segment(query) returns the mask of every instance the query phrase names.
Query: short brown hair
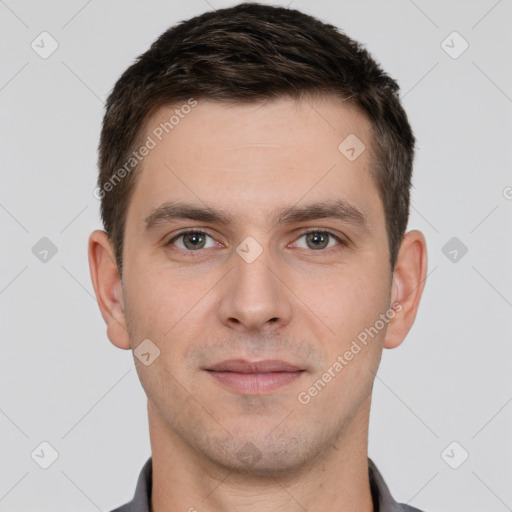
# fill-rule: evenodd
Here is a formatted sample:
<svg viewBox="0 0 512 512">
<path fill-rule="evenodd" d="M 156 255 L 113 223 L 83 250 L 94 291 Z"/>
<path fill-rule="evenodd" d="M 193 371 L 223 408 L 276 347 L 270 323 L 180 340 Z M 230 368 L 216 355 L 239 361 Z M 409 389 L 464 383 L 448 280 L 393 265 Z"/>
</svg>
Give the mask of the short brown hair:
<svg viewBox="0 0 512 512">
<path fill-rule="evenodd" d="M 180 23 L 164 32 L 122 75 L 115 85 L 107 100 L 99 146 L 99 171 L 98 184 L 101 200 L 101 214 L 105 229 L 114 247 L 118 269 L 122 272 L 122 255 L 126 213 L 137 174 L 137 166 L 130 172 L 122 172 L 123 179 L 112 180 L 128 159 L 141 140 L 148 120 L 161 107 L 202 98 L 225 102 L 243 103 L 286 96 L 299 98 L 305 95 L 329 94 L 345 99 L 358 107 L 371 121 L 371 174 L 377 186 L 384 208 L 391 267 L 393 271 L 400 245 L 408 223 L 411 179 L 415 140 L 405 112 L 399 101 L 399 85 L 386 74 L 363 46 L 350 38 L 334 26 L 296 10 L 253 3 L 244 3 L 236 6 L 205 13 Z"/>
</svg>

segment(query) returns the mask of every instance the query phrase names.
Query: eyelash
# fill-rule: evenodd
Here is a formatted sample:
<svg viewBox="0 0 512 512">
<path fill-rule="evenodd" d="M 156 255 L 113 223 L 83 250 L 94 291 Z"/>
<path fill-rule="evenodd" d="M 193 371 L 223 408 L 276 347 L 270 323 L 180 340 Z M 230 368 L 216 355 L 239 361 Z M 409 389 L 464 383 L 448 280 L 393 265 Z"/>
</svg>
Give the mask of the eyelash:
<svg viewBox="0 0 512 512">
<path fill-rule="evenodd" d="M 311 233 L 315 233 L 326 234 L 333 238 L 338 242 L 337 246 L 326 249 L 320 249 L 316 251 L 312 249 L 311 251 L 320 253 L 341 246 L 345 247 L 349 244 L 344 240 L 330 231 L 328 230 L 316 228 L 312 228 L 308 230 L 303 232 L 298 236 L 296 240 Z M 178 239 L 189 234 L 200 234 L 208 236 L 213 239 L 211 235 L 206 232 L 199 229 L 188 229 L 179 233 L 170 239 L 165 245 L 170 246 Z M 189 255 L 195 253 L 199 253 L 202 249 L 195 250 L 191 250 L 183 249 L 175 246 L 173 250 Z"/>
</svg>

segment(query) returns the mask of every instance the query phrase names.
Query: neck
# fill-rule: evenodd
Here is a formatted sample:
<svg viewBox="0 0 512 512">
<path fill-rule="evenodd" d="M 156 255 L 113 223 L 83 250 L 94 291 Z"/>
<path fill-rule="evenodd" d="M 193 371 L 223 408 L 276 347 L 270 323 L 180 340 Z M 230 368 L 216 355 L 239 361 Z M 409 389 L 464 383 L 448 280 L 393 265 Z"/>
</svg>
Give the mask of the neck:
<svg viewBox="0 0 512 512">
<path fill-rule="evenodd" d="M 225 512 L 235 510 L 246 512 L 269 510 L 287 512 L 335 510 L 342 512 L 373 512 L 373 507 L 368 474 L 367 441 L 369 408 L 358 412 L 361 418 L 356 417 L 338 438 L 335 445 L 330 445 L 305 467 L 283 473 L 260 475 L 236 471 L 221 467 L 197 452 L 164 426 L 148 403 L 153 473 L 153 483 L 151 495 L 151 512 Z"/>
</svg>

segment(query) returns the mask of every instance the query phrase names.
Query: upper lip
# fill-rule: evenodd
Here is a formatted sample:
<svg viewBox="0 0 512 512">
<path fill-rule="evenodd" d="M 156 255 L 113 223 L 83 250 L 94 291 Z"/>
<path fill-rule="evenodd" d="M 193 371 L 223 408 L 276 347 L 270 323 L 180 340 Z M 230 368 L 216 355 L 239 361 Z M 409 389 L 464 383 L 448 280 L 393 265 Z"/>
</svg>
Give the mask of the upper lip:
<svg viewBox="0 0 512 512">
<path fill-rule="evenodd" d="M 226 360 L 216 364 L 213 366 L 206 369 L 210 371 L 220 371 L 240 373 L 248 374 L 249 373 L 260 373 L 283 372 L 292 372 L 303 371 L 301 368 L 281 360 L 271 360 L 249 361 L 241 359 L 233 359 L 231 360 Z"/>
</svg>

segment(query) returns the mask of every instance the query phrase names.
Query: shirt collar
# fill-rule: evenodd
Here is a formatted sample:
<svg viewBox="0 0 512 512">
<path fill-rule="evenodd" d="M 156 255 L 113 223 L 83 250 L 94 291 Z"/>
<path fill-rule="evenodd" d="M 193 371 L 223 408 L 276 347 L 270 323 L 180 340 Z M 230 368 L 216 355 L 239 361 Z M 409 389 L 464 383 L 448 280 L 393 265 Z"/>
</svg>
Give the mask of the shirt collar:
<svg viewBox="0 0 512 512">
<path fill-rule="evenodd" d="M 374 512 L 422 512 L 417 509 L 407 505 L 399 504 L 394 500 L 382 476 L 371 459 L 368 459 L 368 463 L 370 484 L 374 508 Z M 152 485 L 152 457 L 149 457 L 145 463 L 139 475 L 133 500 L 111 512 L 150 512 L 150 500 Z"/>
</svg>

